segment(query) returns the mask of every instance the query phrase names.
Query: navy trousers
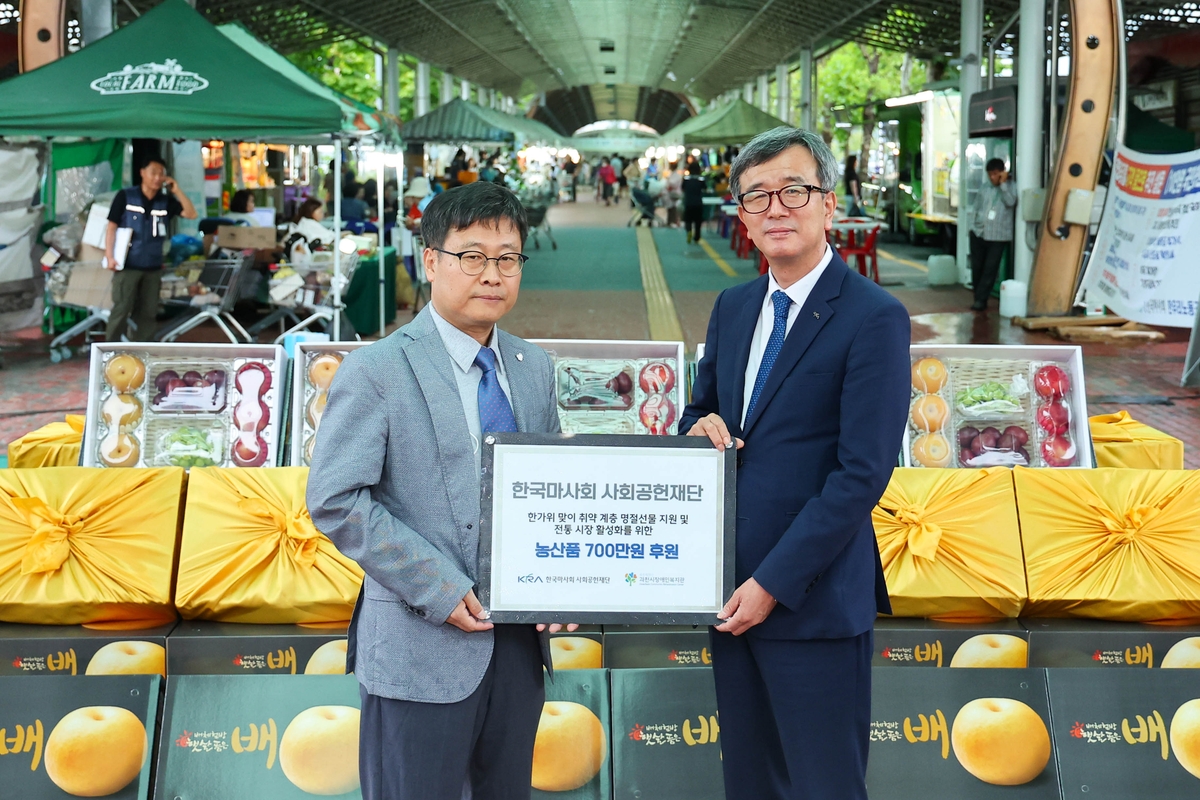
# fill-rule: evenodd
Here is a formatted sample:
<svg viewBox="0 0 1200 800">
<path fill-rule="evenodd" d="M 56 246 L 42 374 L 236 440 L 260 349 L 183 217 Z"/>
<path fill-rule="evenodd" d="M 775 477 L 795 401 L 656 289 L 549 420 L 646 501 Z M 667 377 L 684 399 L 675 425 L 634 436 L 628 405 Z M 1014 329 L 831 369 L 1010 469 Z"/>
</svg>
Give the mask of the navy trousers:
<svg viewBox="0 0 1200 800">
<path fill-rule="evenodd" d="M 531 625 L 496 625 L 493 658 L 479 687 L 466 699 L 456 703 L 438 704 L 396 700 L 370 695 L 360 686 L 362 702 L 360 729 L 360 771 L 363 800 L 505 800 L 530 797 L 533 748 L 544 699 L 544 685 L 542 657 L 537 634 Z"/>
<path fill-rule="evenodd" d="M 750 633 L 737 636 L 712 630 L 711 637 L 720 726 L 726 800 L 867 800 L 865 780 L 869 742 L 873 631 L 845 639 L 792 640 L 760 638 Z"/>
</svg>

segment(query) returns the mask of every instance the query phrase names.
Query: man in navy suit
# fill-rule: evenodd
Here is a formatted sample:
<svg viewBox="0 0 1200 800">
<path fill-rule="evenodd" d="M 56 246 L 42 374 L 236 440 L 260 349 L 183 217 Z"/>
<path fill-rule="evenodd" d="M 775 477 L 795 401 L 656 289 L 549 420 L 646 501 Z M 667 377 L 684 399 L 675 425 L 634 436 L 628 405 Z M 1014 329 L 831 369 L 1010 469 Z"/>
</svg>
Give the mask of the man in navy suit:
<svg viewBox="0 0 1200 800">
<path fill-rule="evenodd" d="M 680 429 L 690 435 L 707 436 L 717 448 L 738 447 L 736 591 L 718 616 L 725 622 L 712 631 L 713 662 L 721 724 L 724 778 L 728 800 L 866 800 L 873 619 L 891 610 L 870 516 L 896 465 L 908 409 L 910 321 L 899 301 L 849 268 L 825 241 L 836 207 L 837 162 L 819 135 L 781 126 L 752 139 L 733 163 L 730 179 L 742 222 L 771 267 L 767 276 L 723 291 L 715 303 L 690 405 L 682 413 Z"/>
</svg>

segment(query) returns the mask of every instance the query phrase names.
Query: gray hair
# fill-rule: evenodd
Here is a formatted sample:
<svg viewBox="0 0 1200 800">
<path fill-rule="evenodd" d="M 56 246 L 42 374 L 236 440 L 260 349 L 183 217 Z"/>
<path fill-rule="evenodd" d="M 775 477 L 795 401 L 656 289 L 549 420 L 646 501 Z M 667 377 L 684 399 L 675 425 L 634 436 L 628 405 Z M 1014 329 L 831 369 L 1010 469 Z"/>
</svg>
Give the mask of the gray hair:
<svg viewBox="0 0 1200 800">
<path fill-rule="evenodd" d="M 746 170 L 770 160 L 791 147 L 798 146 L 805 148 L 813 155 L 818 171 L 817 177 L 821 189 L 830 190 L 835 188 L 838 177 L 838 164 L 830 149 L 819 134 L 807 130 L 785 126 L 779 126 L 756 136 L 742 148 L 732 164 L 730 175 L 730 186 L 735 199 L 740 195 L 740 179 Z"/>
</svg>

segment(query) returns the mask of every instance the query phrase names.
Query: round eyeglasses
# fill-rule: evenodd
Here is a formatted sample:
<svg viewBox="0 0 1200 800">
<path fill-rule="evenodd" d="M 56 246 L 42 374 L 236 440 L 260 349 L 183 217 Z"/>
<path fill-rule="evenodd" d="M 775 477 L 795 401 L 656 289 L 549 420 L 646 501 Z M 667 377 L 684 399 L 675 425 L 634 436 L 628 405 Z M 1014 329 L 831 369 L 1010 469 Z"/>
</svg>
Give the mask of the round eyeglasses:
<svg viewBox="0 0 1200 800">
<path fill-rule="evenodd" d="M 741 194 L 738 198 L 739 205 L 748 213 L 757 214 L 766 212 L 770 206 L 772 196 L 778 196 L 780 202 L 785 208 L 798 209 L 805 207 L 809 202 L 811 193 L 816 192 L 824 194 L 830 191 L 811 185 L 790 185 L 776 191 L 754 190 Z"/>
<path fill-rule="evenodd" d="M 438 252 L 457 257 L 462 270 L 466 275 L 474 277 L 483 273 L 489 261 L 495 261 L 501 275 L 505 277 L 515 277 L 521 273 L 524 264 L 530 257 L 519 253 L 505 253 L 495 258 L 490 258 L 483 252 L 471 250 L 459 252 L 453 252 L 438 248 L 430 248 Z"/>
</svg>

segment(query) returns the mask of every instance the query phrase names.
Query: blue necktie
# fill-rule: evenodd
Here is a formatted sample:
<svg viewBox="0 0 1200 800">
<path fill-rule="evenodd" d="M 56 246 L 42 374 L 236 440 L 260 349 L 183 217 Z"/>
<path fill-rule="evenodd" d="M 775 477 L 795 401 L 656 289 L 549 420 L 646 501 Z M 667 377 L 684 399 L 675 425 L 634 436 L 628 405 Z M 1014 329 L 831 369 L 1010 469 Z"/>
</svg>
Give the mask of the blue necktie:
<svg viewBox="0 0 1200 800">
<path fill-rule="evenodd" d="M 483 373 L 479 384 L 477 396 L 481 433 L 492 432 L 514 432 L 518 430 L 515 418 L 508 399 L 500 385 L 496 371 L 496 354 L 488 347 L 481 347 L 474 361 L 475 365 L 479 366 Z"/>
<path fill-rule="evenodd" d="M 789 307 L 792 301 L 784 291 L 776 290 L 771 297 L 774 307 L 774 324 L 762 357 L 745 417 L 748 422 L 759 399 L 774 364 L 781 351 L 785 337 Z"/>
</svg>

